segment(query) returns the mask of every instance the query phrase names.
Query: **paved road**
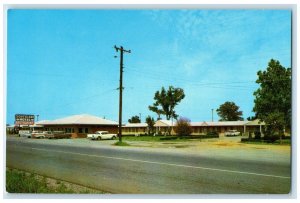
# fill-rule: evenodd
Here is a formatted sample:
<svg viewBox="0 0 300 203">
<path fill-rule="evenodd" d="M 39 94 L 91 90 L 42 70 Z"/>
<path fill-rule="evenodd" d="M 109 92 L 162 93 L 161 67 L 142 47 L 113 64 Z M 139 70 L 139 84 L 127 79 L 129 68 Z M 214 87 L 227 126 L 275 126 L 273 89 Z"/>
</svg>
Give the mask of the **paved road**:
<svg viewBox="0 0 300 203">
<path fill-rule="evenodd" d="M 50 144 L 27 139 L 15 138 L 8 138 L 6 144 L 6 159 L 8 167 L 16 168 L 33 172 L 50 177 L 64 180 L 75 183 L 84 185 L 104 191 L 113 193 L 124 194 L 132 193 L 137 194 L 250 194 L 289 194 L 291 181 L 290 176 L 290 164 L 289 160 L 279 162 L 260 160 L 256 161 L 237 158 L 233 154 L 232 158 L 216 157 L 182 153 L 174 153 L 165 151 L 161 152 L 139 149 L 133 149 L 129 147 L 101 146 L 96 147 Z"/>
</svg>

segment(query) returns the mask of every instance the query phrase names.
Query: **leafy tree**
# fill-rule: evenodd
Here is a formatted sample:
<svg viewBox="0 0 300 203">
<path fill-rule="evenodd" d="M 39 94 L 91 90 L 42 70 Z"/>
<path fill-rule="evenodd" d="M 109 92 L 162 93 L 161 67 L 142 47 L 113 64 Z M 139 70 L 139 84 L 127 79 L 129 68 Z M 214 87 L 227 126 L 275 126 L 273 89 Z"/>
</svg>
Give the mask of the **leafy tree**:
<svg viewBox="0 0 300 203">
<path fill-rule="evenodd" d="M 228 101 L 223 104 L 216 110 L 219 117 L 220 117 L 220 121 L 232 121 L 245 120 L 242 117 L 242 111 L 239 111 L 239 106 L 237 106 L 234 102 L 230 102 Z"/>
<path fill-rule="evenodd" d="M 132 116 L 130 120 L 129 118 L 128 121 L 130 123 L 141 123 L 140 117 L 136 115 L 137 116 Z"/>
<path fill-rule="evenodd" d="M 176 122 L 175 127 L 174 129 L 177 135 L 180 136 L 187 136 L 191 134 L 192 133 L 192 129 L 190 124 L 190 120 L 187 118 L 180 117 Z"/>
<path fill-rule="evenodd" d="M 255 105 L 253 109 L 259 119 L 265 122 L 271 137 L 272 135 L 273 137 L 275 130 L 278 134 L 282 135 L 285 127 L 290 127 L 291 125 L 291 68 L 286 68 L 281 65 L 279 61 L 271 59 L 266 70 L 257 72 L 258 78 L 255 82 L 261 85 L 254 93 L 255 99 L 254 101 Z"/>
<path fill-rule="evenodd" d="M 184 90 L 180 88 L 174 88 L 173 86 L 169 86 L 168 90 L 166 91 L 164 87 L 162 87 L 160 93 L 158 90 L 155 94 L 154 99 L 155 101 L 152 106 L 149 106 L 149 110 L 150 110 L 158 114 L 158 118 L 159 120 L 161 115 L 165 115 L 167 120 L 169 120 L 173 118 L 177 119 L 178 115 L 176 113 L 174 109 L 177 104 L 185 97 Z"/>
<path fill-rule="evenodd" d="M 255 116 L 247 117 L 248 122 L 249 121 L 253 121 L 257 119 L 257 118 L 256 114 Z"/>
<path fill-rule="evenodd" d="M 153 117 L 149 116 L 146 117 L 146 122 L 148 125 L 148 134 L 153 133 L 154 129 L 154 127 L 155 121 Z"/>
<path fill-rule="evenodd" d="M 271 138 L 272 140 L 275 141 L 275 139 L 272 139 L 274 137 L 279 137 L 280 141 L 283 134 L 283 130 L 282 126 L 284 126 L 285 125 L 284 114 L 279 112 L 273 112 L 269 114 L 268 117 L 265 118 L 265 123 L 267 123 L 265 131 L 267 137 Z M 279 138 L 275 138 L 277 139 Z"/>
</svg>

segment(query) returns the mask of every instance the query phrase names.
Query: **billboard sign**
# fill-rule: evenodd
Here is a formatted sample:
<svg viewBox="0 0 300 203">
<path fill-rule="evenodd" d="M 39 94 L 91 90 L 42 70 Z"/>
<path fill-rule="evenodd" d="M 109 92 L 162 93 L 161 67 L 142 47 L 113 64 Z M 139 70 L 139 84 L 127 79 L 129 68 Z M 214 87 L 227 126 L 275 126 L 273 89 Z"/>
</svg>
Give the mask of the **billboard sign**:
<svg viewBox="0 0 300 203">
<path fill-rule="evenodd" d="M 15 117 L 15 125 L 33 125 L 34 123 L 35 117 L 34 115 L 22 114 L 16 114 Z"/>
</svg>

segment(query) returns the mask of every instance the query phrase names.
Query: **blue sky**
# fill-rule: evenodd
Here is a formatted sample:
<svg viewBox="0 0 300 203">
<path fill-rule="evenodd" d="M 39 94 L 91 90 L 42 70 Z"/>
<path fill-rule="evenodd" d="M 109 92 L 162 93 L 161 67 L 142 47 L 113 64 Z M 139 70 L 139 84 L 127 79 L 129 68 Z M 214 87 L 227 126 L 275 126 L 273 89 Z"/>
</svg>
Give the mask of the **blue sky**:
<svg viewBox="0 0 300 203">
<path fill-rule="evenodd" d="M 70 115 L 86 113 L 118 121 L 118 93 L 116 89 L 119 84 L 119 58 L 113 58 L 117 54 L 113 48 L 114 44 L 129 49 L 133 52 L 124 56 L 124 68 L 123 121 L 127 121 L 132 116 L 141 113 L 143 122 L 147 115 L 158 117 L 147 109 L 152 104 L 155 91 L 170 85 L 184 89 L 186 97 L 176 108 L 177 113 L 194 121 L 211 121 L 211 109 L 217 109 L 223 102 L 234 101 L 243 112 L 243 117 L 253 116 L 253 93 L 258 87 L 255 82 L 257 71 L 266 69 L 268 62 L 273 57 L 286 67 L 291 67 L 291 12 L 287 10 L 8 10 L 7 48 L 7 123 L 13 124 L 15 113 L 39 114 L 39 120 L 54 119 Z M 214 120 L 218 119 L 215 111 Z"/>
</svg>

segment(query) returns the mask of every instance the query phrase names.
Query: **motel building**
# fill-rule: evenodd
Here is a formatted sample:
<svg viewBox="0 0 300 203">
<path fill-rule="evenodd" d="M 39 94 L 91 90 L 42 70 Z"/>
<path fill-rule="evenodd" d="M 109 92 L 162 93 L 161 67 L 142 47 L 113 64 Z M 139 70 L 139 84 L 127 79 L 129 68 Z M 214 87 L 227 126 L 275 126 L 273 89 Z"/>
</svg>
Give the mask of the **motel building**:
<svg viewBox="0 0 300 203">
<path fill-rule="evenodd" d="M 122 134 L 125 135 L 132 135 L 139 136 L 139 135 L 148 133 L 148 124 L 146 123 L 128 123 L 122 126 Z"/>
<path fill-rule="evenodd" d="M 99 117 L 86 114 L 81 114 L 83 115 L 75 115 L 67 117 L 49 121 L 45 121 L 41 124 L 42 123 L 38 123 L 43 126 L 43 130 L 48 131 L 63 131 L 66 133 L 70 133 L 72 138 L 86 138 L 88 133 L 93 133 L 97 131 L 107 131 L 111 133 L 116 133 L 117 135 L 118 129 L 118 124 L 117 122 L 102 118 Z"/>
<path fill-rule="evenodd" d="M 244 134 L 245 135 L 249 135 L 249 133 L 253 133 L 256 131 L 258 131 L 262 133 L 262 127 L 266 124 L 263 122 L 259 122 L 259 120 L 256 120 L 252 121 L 229 121 L 207 122 L 206 121 L 200 122 L 192 122 L 190 123 L 192 128 L 192 135 L 203 135 L 209 132 L 218 132 L 220 136 L 224 136 L 224 133 L 229 130 L 236 130 Z M 172 135 L 176 134 L 174 130 L 176 123 L 169 120 L 157 120 L 154 126 L 156 134 L 163 134 L 161 135 L 167 134 L 168 131 L 170 131 Z"/>
<path fill-rule="evenodd" d="M 86 138 L 88 133 L 94 133 L 97 131 L 107 131 L 110 133 L 118 134 L 118 123 L 114 121 L 87 114 L 82 114 L 80 115 L 75 115 L 54 120 L 46 120 L 35 122 L 34 124 L 25 126 L 19 126 L 23 129 L 29 129 L 32 131 L 62 131 L 66 133 L 70 133 L 72 138 Z M 258 120 L 252 121 L 227 121 L 209 122 L 205 121 L 201 122 L 191 122 L 192 131 L 192 135 L 204 135 L 210 132 L 218 132 L 220 136 L 224 136 L 224 133 L 229 130 L 236 130 L 240 132 L 244 135 L 249 135 L 249 133 L 253 133 L 256 131 L 262 132 L 265 123 Z M 148 127 L 147 123 L 129 123 L 122 125 L 122 133 L 124 136 L 128 135 L 135 136 L 144 135 L 148 133 Z M 174 128 L 176 124 L 176 121 L 164 120 L 157 120 L 154 126 L 155 135 L 167 135 L 169 130 L 171 133 L 171 135 L 176 135 Z"/>
</svg>

